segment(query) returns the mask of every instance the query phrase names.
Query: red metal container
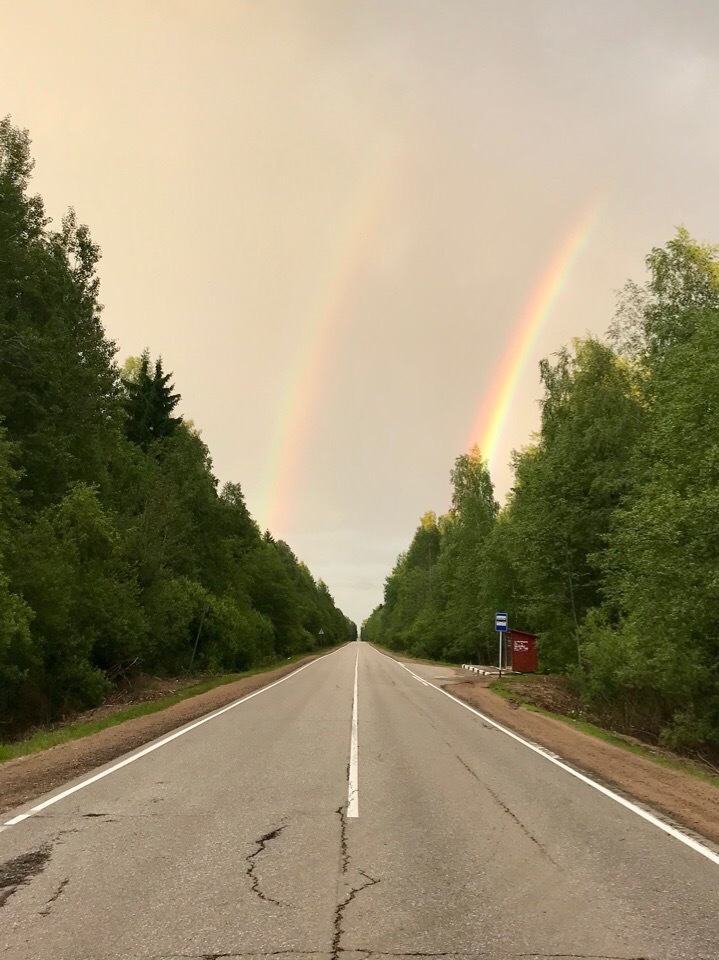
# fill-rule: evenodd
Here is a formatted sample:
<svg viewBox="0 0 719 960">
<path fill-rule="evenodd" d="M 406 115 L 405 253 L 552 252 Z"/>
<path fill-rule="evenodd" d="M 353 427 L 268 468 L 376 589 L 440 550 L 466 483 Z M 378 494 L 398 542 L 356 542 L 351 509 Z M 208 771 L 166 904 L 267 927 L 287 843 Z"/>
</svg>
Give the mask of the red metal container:
<svg viewBox="0 0 719 960">
<path fill-rule="evenodd" d="M 511 661 L 511 669 L 515 672 L 529 673 L 536 672 L 538 668 L 538 654 L 536 645 L 537 635 L 512 629 L 509 632 L 509 646 Z"/>
</svg>

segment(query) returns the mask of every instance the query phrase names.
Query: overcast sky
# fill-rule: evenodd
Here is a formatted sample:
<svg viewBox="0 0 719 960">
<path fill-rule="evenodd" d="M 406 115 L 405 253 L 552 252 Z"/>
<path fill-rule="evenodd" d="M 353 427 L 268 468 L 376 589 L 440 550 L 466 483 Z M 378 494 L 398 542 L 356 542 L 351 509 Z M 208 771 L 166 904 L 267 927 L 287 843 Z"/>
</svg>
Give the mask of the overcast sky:
<svg viewBox="0 0 719 960">
<path fill-rule="evenodd" d="M 512 483 L 507 460 L 538 425 L 538 361 L 577 335 L 604 332 L 612 317 L 616 292 L 628 277 L 644 278 L 643 256 L 682 223 L 701 240 L 719 241 L 719 3 L 712 0 L 115 0 L 0 0 L 0 112 L 30 130 L 36 162 L 34 185 L 56 220 L 72 204 L 101 247 L 103 320 L 123 359 L 148 347 L 174 374 L 184 413 L 200 428 L 220 480 L 239 480 L 253 514 L 323 578 L 346 613 L 360 622 L 382 598 L 383 581 L 426 509 L 447 510 L 451 464 L 465 449 L 479 409 L 537 279 L 589 203 L 601 197 L 602 212 L 532 350 L 491 467 L 500 501 Z"/>
</svg>

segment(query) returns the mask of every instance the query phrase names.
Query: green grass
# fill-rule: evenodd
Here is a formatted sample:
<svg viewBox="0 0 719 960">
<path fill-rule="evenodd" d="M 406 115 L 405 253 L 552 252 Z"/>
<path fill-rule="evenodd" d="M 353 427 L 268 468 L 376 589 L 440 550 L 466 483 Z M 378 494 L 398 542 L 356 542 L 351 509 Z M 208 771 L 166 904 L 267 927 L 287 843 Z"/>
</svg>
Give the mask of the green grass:
<svg viewBox="0 0 719 960">
<path fill-rule="evenodd" d="M 582 732 L 641 757 L 648 759 L 662 766 L 692 775 L 719 788 L 719 777 L 710 773 L 691 760 L 664 756 L 656 753 L 649 748 L 632 742 L 617 734 L 589 722 L 547 710 L 523 699 L 519 693 L 511 690 L 511 680 L 509 680 L 510 688 L 506 686 L 507 680 L 503 678 L 494 681 L 489 685 L 491 690 L 506 700 L 522 705 L 528 710 L 560 721 Z"/>
<path fill-rule="evenodd" d="M 504 699 L 515 703 L 519 703 L 525 706 L 529 706 L 529 704 L 519 698 L 516 693 L 512 692 L 505 687 L 503 680 L 498 679 L 489 683 L 489 686 L 492 691 Z"/>
<path fill-rule="evenodd" d="M 192 682 L 174 693 L 160 699 L 148 701 L 128 707 L 122 707 L 108 716 L 83 723 L 73 723 L 54 729 L 39 730 L 26 739 L 10 743 L 0 744 L 0 764 L 18 757 L 42 751 L 51 747 L 88 736 L 107 728 L 119 725 L 129 720 L 159 712 L 180 702 L 218 687 L 249 677 L 268 672 L 299 661 L 313 655 L 328 653 L 335 647 L 326 650 L 304 653 L 272 664 L 244 672 L 219 676 Z"/>
</svg>

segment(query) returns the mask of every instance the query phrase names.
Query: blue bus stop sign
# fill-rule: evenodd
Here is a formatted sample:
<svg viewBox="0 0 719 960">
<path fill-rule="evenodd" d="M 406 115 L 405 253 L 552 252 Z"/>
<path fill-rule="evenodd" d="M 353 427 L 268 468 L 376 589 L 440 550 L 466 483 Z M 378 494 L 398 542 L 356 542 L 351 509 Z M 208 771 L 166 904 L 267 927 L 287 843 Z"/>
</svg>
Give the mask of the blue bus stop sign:
<svg viewBox="0 0 719 960">
<path fill-rule="evenodd" d="M 499 613 L 499 612 L 495 614 L 495 630 L 499 632 L 506 632 L 508 628 L 508 615 L 505 613 Z"/>
</svg>

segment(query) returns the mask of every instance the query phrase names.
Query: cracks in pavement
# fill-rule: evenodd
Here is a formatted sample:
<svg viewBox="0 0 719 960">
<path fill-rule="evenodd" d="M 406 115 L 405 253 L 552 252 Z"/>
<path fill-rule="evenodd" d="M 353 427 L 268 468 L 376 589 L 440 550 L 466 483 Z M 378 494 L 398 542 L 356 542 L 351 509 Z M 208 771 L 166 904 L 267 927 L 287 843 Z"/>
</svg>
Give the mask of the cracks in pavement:
<svg viewBox="0 0 719 960">
<path fill-rule="evenodd" d="M 46 916 L 50 914 L 52 905 L 63 893 L 69 882 L 69 878 L 64 878 L 59 885 L 57 889 L 47 902 L 46 906 L 40 912 L 40 916 Z"/>
<path fill-rule="evenodd" d="M 60 830 L 54 838 L 52 842 L 53 844 L 56 843 L 62 844 L 65 842 L 63 838 L 67 835 L 80 833 L 80 830 L 77 828 L 69 828 Z"/>
<path fill-rule="evenodd" d="M 344 899 L 338 903 L 335 908 L 333 924 L 334 930 L 331 952 L 331 960 L 337 960 L 340 954 L 346 952 L 356 952 L 345 950 L 341 947 L 341 942 L 344 932 L 343 928 L 344 914 L 347 908 L 362 891 L 381 882 L 380 880 L 372 877 L 360 868 L 358 872 L 365 882 L 358 886 L 352 888 Z M 342 805 L 335 811 L 340 819 L 340 847 L 342 867 L 342 877 L 346 877 L 349 870 L 350 860 L 348 845 L 346 808 Z"/>
<path fill-rule="evenodd" d="M 326 951 L 314 950 L 283 949 L 269 951 L 265 950 L 259 950 L 219 952 L 214 952 L 198 954 L 190 954 L 186 953 L 178 954 L 164 954 L 147 956 L 143 954 L 141 959 L 138 955 L 137 960 L 231 960 L 233 958 L 267 956 L 268 957 L 293 956 L 303 956 L 326 957 Z"/>
<path fill-rule="evenodd" d="M 214 953 L 198 955 L 190 955 L 195 960 L 224 960 L 238 957 L 249 956 L 323 956 L 323 951 L 309 951 L 290 949 L 285 950 L 265 951 L 248 951 L 244 953 L 230 952 L 232 953 Z M 189 955 L 181 955 L 184 957 Z"/>
<path fill-rule="evenodd" d="M 355 950 L 348 948 L 340 952 L 346 953 L 361 952 L 366 955 L 360 960 L 368 960 L 369 957 L 403 957 L 407 958 L 416 957 L 429 957 L 436 958 L 469 956 L 458 952 L 428 952 L 430 951 L 414 952 L 379 951 L 363 948 L 359 948 Z"/>
<path fill-rule="evenodd" d="M 490 960 L 653 960 L 647 956 L 625 956 L 600 954 L 552 953 L 505 953 L 499 954 L 494 951 L 436 951 L 388 951 L 363 948 L 340 948 L 333 953 L 333 957 L 343 954 L 364 954 L 359 960 L 367 960 L 371 957 L 422 958 L 446 958 L 455 957 L 470 960 L 487 956 Z M 270 957 L 293 956 L 327 957 L 326 951 L 316 950 L 279 949 L 270 951 L 258 950 L 219 952 L 196 954 L 167 954 L 155 955 L 145 960 L 232 960 L 236 958 L 265 956 Z"/>
<path fill-rule="evenodd" d="M 344 918 L 344 912 L 349 905 L 356 897 L 360 893 L 366 889 L 381 882 L 380 880 L 372 877 L 363 870 L 359 870 L 360 875 L 365 879 L 365 883 L 358 887 L 352 888 L 347 897 L 343 901 L 339 903 L 335 909 L 334 924 L 334 934 L 332 944 L 332 960 L 337 960 L 341 952 L 350 952 L 341 948 L 340 945 L 344 931 L 342 925 Z"/>
<path fill-rule="evenodd" d="M 409 953 L 392 951 L 380 951 L 364 948 L 346 948 L 339 951 L 341 953 L 363 953 L 366 955 L 359 960 L 368 960 L 369 957 L 404 957 L 408 958 L 415 957 L 429 957 L 438 958 L 460 956 L 464 955 L 458 952 L 413 952 Z"/>
<path fill-rule="evenodd" d="M 341 829 L 340 845 L 342 864 L 342 874 L 346 875 L 349 864 L 349 857 L 347 839 L 347 824 L 344 807 L 340 806 L 335 813 L 340 817 Z"/>
<path fill-rule="evenodd" d="M 482 780 L 472 768 L 457 754 L 454 755 L 465 768 L 490 795 L 495 802 L 520 828 L 528 838 L 539 848 L 542 853 L 555 867 L 559 868 L 559 866 L 539 840 L 530 832 L 524 824 L 499 796 L 486 782 Z M 629 960 L 642 960 L 642 958 L 629 958 Z M 535 956 L 530 953 L 525 956 Z M 570 957 L 573 955 L 566 955 Z"/>
<path fill-rule="evenodd" d="M 280 906 L 280 902 L 264 893 L 259 884 L 259 879 L 256 873 L 256 865 L 255 860 L 266 848 L 269 842 L 277 838 L 285 828 L 287 824 L 283 824 L 265 834 L 256 841 L 257 849 L 245 858 L 248 865 L 246 872 L 247 877 L 251 879 L 251 889 L 253 893 L 257 895 L 259 899 Z M 227 956 L 231 956 L 231 954 L 218 954 L 217 957 Z M 214 956 L 210 954 L 211 960 L 214 960 Z"/>
</svg>

